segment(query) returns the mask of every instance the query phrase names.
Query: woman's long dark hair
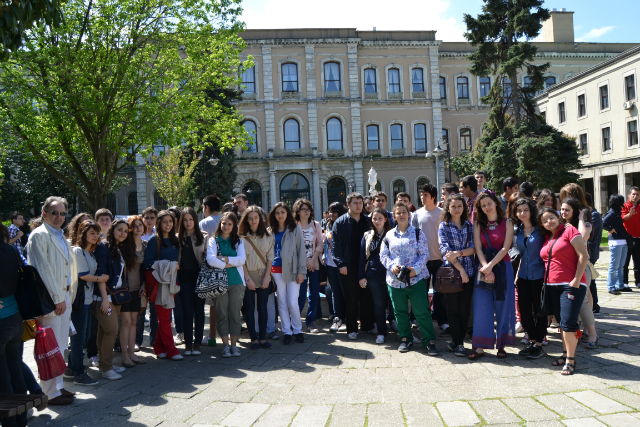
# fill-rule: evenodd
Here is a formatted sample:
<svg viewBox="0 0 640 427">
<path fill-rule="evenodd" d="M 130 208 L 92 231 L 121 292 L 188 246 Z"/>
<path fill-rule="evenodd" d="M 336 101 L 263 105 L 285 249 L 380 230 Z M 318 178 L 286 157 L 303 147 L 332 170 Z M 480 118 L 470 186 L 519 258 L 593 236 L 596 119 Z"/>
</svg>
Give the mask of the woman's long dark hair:
<svg viewBox="0 0 640 427">
<path fill-rule="evenodd" d="M 484 227 L 487 227 L 488 223 L 488 217 L 484 212 L 481 207 L 481 201 L 486 198 L 493 200 L 496 206 L 497 218 L 497 222 L 500 223 L 504 217 L 504 212 L 501 204 L 495 195 L 488 192 L 484 192 L 478 195 L 474 203 L 474 216 L 475 222 L 479 224 Z"/>
<path fill-rule="evenodd" d="M 285 209 L 287 213 L 287 217 L 285 223 L 285 228 L 290 231 L 294 231 L 296 229 L 297 225 L 290 208 L 286 203 L 282 202 L 277 202 L 274 206 L 269 213 L 267 221 L 271 229 L 274 234 L 278 232 L 279 228 L 279 224 L 275 217 L 275 212 L 277 208 L 281 208 Z"/>
<path fill-rule="evenodd" d="M 92 229 L 97 232 L 100 237 L 101 231 L 101 227 L 97 223 L 92 220 L 85 220 L 80 223 L 77 233 L 75 246 L 85 249 L 88 243 L 87 244 L 86 238 L 88 231 Z M 96 245 L 89 249 L 93 251 Z"/>
<path fill-rule="evenodd" d="M 391 231 L 391 226 L 389 221 L 388 219 L 388 215 L 386 210 L 381 208 L 376 208 L 372 211 L 371 216 L 372 220 L 373 219 L 373 215 L 377 213 L 382 214 L 385 219 L 383 235 L 387 235 L 386 234 L 390 229 Z M 371 229 L 374 230 L 374 235 L 377 234 L 377 230 L 375 226 L 372 221 Z"/>
<path fill-rule="evenodd" d="M 191 215 L 194 222 L 194 231 L 193 235 L 195 238 L 194 246 L 201 246 L 204 242 L 204 237 L 202 232 L 199 227 L 199 223 L 197 219 L 197 214 L 195 210 L 191 207 L 187 207 L 182 210 L 179 221 L 178 239 L 182 247 L 186 244 L 186 228 L 184 225 L 184 219 L 186 214 Z"/>
<path fill-rule="evenodd" d="M 238 233 L 240 237 L 244 237 L 248 236 L 253 235 L 248 219 L 250 213 L 257 213 L 259 217 L 259 222 L 257 230 L 255 235 L 259 238 L 269 235 L 266 225 L 262 208 L 254 205 L 248 207 L 245 211 L 241 220 L 238 227 Z"/>
<path fill-rule="evenodd" d="M 562 203 L 566 198 L 571 197 L 577 199 L 580 204 L 584 207 L 588 207 L 591 212 L 591 208 L 587 202 L 584 191 L 577 183 L 571 183 L 564 186 L 560 191 L 560 199 Z"/>
<path fill-rule="evenodd" d="M 545 201 L 548 196 L 551 196 L 553 201 L 553 206 L 554 210 L 557 206 L 558 201 L 555 193 L 550 189 L 543 189 L 538 197 L 537 202 L 537 207 L 540 208 L 544 205 Z"/>
<path fill-rule="evenodd" d="M 334 202 L 329 206 L 328 210 L 331 214 L 333 212 L 338 213 L 338 218 L 346 213 L 346 210 L 343 204 L 339 202 Z M 327 229 L 331 228 L 333 224 L 333 222 L 330 217 L 327 223 Z"/>
<path fill-rule="evenodd" d="M 524 197 L 514 200 L 511 199 L 509 202 L 509 217 L 516 227 L 519 227 L 523 225 L 523 223 L 517 216 L 517 207 L 525 204 L 529 207 L 530 213 L 530 221 L 533 226 L 537 225 L 537 215 L 538 209 L 534 201 Z"/>
<path fill-rule="evenodd" d="M 123 242 L 117 243 L 113 234 L 116 227 L 122 224 L 125 224 L 128 234 L 129 226 L 127 221 L 123 219 L 117 219 L 112 222 L 107 234 L 107 241 L 109 249 L 113 258 L 118 260 L 121 255 L 128 270 L 134 267 L 136 262 L 135 245 L 132 239 L 128 239 L 128 235 Z"/>
<path fill-rule="evenodd" d="M 8 230 L 6 226 L 0 222 L 0 240 L 1 240 L 8 244 L 8 243 L 10 239 Z"/>
<path fill-rule="evenodd" d="M 238 220 L 236 215 L 232 212 L 226 212 L 222 214 L 222 215 L 219 221 L 215 232 L 213 237 L 222 236 L 222 229 L 221 231 L 222 222 L 228 219 L 228 220 L 232 221 L 233 225 L 232 230 L 230 234 L 230 240 L 232 247 L 237 248 L 240 242 L 240 238 L 238 232 Z"/>
<path fill-rule="evenodd" d="M 160 242 L 163 247 L 168 247 L 168 245 L 164 242 L 163 233 L 161 229 L 161 225 L 162 219 L 166 216 L 170 216 L 172 219 L 172 227 L 169 233 L 169 239 L 172 246 L 179 247 L 179 241 L 175 231 L 175 224 L 176 222 L 174 214 L 168 210 L 164 210 L 159 212 L 157 217 L 156 224 L 156 231 L 155 233 L 157 238 Z"/>
<path fill-rule="evenodd" d="M 557 217 L 560 224 L 564 224 L 565 222 L 562 217 L 558 213 L 555 208 L 545 207 L 538 209 L 538 216 L 537 220 L 538 224 L 538 231 L 540 235 L 547 237 L 551 232 L 545 228 L 542 222 L 542 216 L 546 213 L 550 213 Z"/>
<path fill-rule="evenodd" d="M 69 237 L 71 246 L 78 246 L 77 243 L 79 228 L 82 222 L 89 220 L 93 220 L 93 218 L 90 214 L 86 213 L 80 213 L 71 219 L 71 221 L 66 225 L 65 231 Z"/>
<path fill-rule="evenodd" d="M 621 210 L 624 205 L 625 201 L 625 199 L 623 195 L 619 194 L 614 194 L 610 196 L 608 206 L 612 209 L 617 210 Z"/>
<path fill-rule="evenodd" d="M 299 213 L 303 206 L 307 206 L 310 211 L 309 222 L 311 225 L 314 220 L 314 210 L 312 205 L 310 201 L 301 197 L 300 199 L 297 199 L 293 206 L 293 215 L 296 222 L 300 222 L 300 217 Z"/>
<path fill-rule="evenodd" d="M 462 201 L 463 211 L 460 218 L 462 225 L 467 221 L 468 217 L 468 213 L 467 206 L 465 202 L 464 197 L 460 194 L 450 194 L 445 200 L 440 218 L 440 221 L 449 224 L 452 218 L 450 211 L 450 205 L 452 201 L 457 200 Z"/>
<path fill-rule="evenodd" d="M 562 202 L 562 204 L 568 204 L 572 209 L 572 217 L 564 221 L 573 226 L 577 229 L 579 225 L 579 213 L 583 206 L 578 200 L 572 197 L 566 197 Z"/>
</svg>

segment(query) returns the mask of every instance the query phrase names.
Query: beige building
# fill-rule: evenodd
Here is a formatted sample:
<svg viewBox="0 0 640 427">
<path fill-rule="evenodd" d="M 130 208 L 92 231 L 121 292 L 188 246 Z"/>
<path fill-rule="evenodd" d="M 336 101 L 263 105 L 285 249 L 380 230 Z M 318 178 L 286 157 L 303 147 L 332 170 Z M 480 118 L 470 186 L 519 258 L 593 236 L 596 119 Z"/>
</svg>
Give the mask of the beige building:
<svg viewBox="0 0 640 427">
<path fill-rule="evenodd" d="M 548 123 L 556 127 L 565 134 L 574 137 L 582 153 L 581 159 L 583 166 L 577 170 L 586 190 L 594 195 L 595 208 L 606 213 L 609 195 L 617 193 L 626 195 L 631 186 L 640 186 L 640 146 L 638 136 L 638 73 L 640 73 L 640 44 L 620 54 L 553 86 L 536 98 L 539 111 L 544 114 Z"/>
<path fill-rule="evenodd" d="M 438 40 L 435 31 L 364 31 L 326 28 L 319 29 L 248 30 L 241 34 L 248 44 L 242 57 L 252 56 L 256 66 L 243 73 L 245 92 L 239 106 L 245 118 L 245 127 L 255 135 L 245 151 L 238 149 L 236 191 L 249 194 L 252 201 L 268 209 L 279 200 L 290 202 L 299 197 L 310 198 L 317 216 L 333 201 L 344 201 L 346 194 L 352 191 L 368 193 L 367 174 L 372 164 L 378 175 L 378 188 L 393 197 L 400 191 L 408 191 L 415 205 L 419 206 L 418 187 L 424 183 L 443 184 L 450 177 L 444 162 L 446 156 L 426 158 L 438 145 L 446 151 L 448 142 L 452 156 L 473 148 L 489 109 L 479 101 L 494 83 L 495 75 L 482 78 L 470 75 L 468 56 L 476 49 L 463 42 L 445 42 Z M 552 62 L 546 82 L 549 87 L 595 66 L 634 46 L 630 44 L 573 43 L 573 12 L 554 12 L 543 28 L 544 41 L 538 44 L 537 62 Z M 111 206 L 120 214 L 134 213 L 151 204 L 162 204 L 142 165 L 128 171 L 132 181 L 130 186 L 119 191 Z M 519 83 L 526 84 L 525 74 L 518 76 Z"/>
</svg>

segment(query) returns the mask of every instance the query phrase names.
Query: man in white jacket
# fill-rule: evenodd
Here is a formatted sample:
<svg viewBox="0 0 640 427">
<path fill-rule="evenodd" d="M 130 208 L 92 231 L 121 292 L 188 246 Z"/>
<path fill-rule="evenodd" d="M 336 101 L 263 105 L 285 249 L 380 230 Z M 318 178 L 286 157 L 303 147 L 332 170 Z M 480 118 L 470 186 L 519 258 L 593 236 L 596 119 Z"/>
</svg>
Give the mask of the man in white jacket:
<svg viewBox="0 0 640 427">
<path fill-rule="evenodd" d="M 61 351 L 68 347 L 71 307 L 77 286 L 77 268 L 70 245 L 64 237 L 61 227 L 64 223 L 66 217 L 68 204 L 64 198 L 51 196 L 47 198 L 42 208 L 42 214 L 43 224 L 37 228 L 31 233 L 26 247 L 28 252 L 28 262 L 37 269 L 56 306 L 55 311 L 41 318 L 40 322 L 43 327 L 50 327 L 54 333 Z M 41 385 L 50 405 L 67 405 L 73 403 L 75 393 L 67 391 L 63 388 L 63 375 L 47 381 L 41 381 Z"/>
</svg>

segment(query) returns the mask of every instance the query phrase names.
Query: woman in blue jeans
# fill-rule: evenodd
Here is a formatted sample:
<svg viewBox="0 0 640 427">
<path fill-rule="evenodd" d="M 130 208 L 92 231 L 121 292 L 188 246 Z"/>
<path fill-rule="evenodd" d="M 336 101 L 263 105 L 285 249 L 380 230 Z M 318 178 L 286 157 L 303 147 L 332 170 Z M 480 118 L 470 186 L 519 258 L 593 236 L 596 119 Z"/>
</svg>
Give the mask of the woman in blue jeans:
<svg viewBox="0 0 640 427">
<path fill-rule="evenodd" d="M 623 269 L 627 254 L 628 249 L 626 239 L 628 235 L 623 223 L 621 210 L 625 202 L 624 196 L 617 194 L 613 194 L 609 200 L 609 210 L 603 220 L 603 229 L 609 233 L 608 240 L 610 255 L 610 261 L 607 279 L 607 286 L 610 294 L 617 295 L 626 288 L 623 281 L 624 275 Z"/>
<path fill-rule="evenodd" d="M 334 312 L 333 322 L 329 329 L 331 332 L 346 331 L 346 325 L 343 324 L 345 317 L 345 295 L 344 290 L 341 285 L 340 278 L 339 269 L 333 260 L 331 249 L 332 241 L 332 226 L 335 221 L 346 212 L 345 207 L 339 202 L 334 202 L 329 207 L 330 216 L 326 228 L 324 239 L 324 261 L 326 268 L 328 285 L 331 287 Z"/>
<path fill-rule="evenodd" d="M 377 333 L 376 344 L 383 344 L 387 335 L 386 315 L 387 299 L 387 290 L 386 275 L 387 271 L 380 261 L 380 252 L 382 241 L 386 234 L 391 228 L 386 211 L 380 208 L 375 208 L 372 214 L 372 229 L 364 234 L 361 243 L 359 267 L 359 283 L 362 288 L 368 287 L 372 295 L 374 306 L 374 315 L 377 327 Z"/>
</svg>

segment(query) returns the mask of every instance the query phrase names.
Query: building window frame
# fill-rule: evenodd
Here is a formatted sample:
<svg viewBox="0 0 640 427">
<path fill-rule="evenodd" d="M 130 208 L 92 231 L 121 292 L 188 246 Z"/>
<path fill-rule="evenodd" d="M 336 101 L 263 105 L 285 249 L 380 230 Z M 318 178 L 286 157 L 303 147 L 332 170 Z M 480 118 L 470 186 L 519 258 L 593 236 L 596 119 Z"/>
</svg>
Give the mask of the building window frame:
<svg viewBox="0 0 640 427">
<path fill-rule="evenodd" d="M 473 126 L 466 125 L 462 125 L 457 128 L 458 146 L 458 150 L 461 152 L 467 152 L 473 149 L 474 143 L 473 145 L 474 139 L 474 130 Z M 462 138 L 467 136 L 469 137 L 469 148 L 463 146 L 463 140 Z M 465 132 L 467 129 L 469 132 Z"/>
<path fill-rule="evenodd" d="M 305 125 L 303 120 L 298 114 L 290 113 L 283 116 L 280 120 L 278 128 L 280 135 L 280 148 L 288 150 L 297 150 L 305 148 Z M 286 148 L 284 130 L 284 125 L 289 119 L 293 119 L 298 122 L 299 138 L 299 144 L 300 144 L 298 148 Z"/>
<path fill-rule="evenodd" d="M 438 82 L 439 94 L 441 102 L 441 104 L 444 99 L 444 105 L 447 106 L 449 105 L 450 94 L 449 85 L 449 76 L 445 74 L 440 73 L 438 77 Z M 444 90 L 445 98 L 443 99 L 441 95 L 442 95 L 443 79 L 444 81 Z"/>
<path fill-rule="evenodd" d="M 330 113 L 324 118 L 322 126 L 323 138 L 323 149 L 325 153 L 329 150 L 341 150 L 346 152 L 347 140 L 347 136 L 346 132 L 347 124 L 346 120 L 341 114 L 337 113 Z M 341 148 L 329 148 L 329 144 L 328 125 L 330 120 L 335 119 L 340 123 L 341 129 L 340 135 L 341 137 Z"/>
<path fill-rule="evenodd" d="M 566 102 L 565 98 L 561 98 L 563 99 L 558 100 L 556 106 L 557 104 L 557 112 L 558 126 L 564 125 L 567 123 L 567 119 Z"/>
<path fill-rule="evenodd" d="M 484 104 L 481 102 L 481 98 L 487 95 L 482 95 L 482 88 L 486 83 L 482 83 L 482 79 L 487 79 L 490 81 L 488 82 L 489 88 L 488 86 L 487 96 L 490 91 L 493 85 L 493 77 L 491 76 L 485 76 L 483 77 L 477 76 L 477 89 L 478 105 L 487 105 L 489 104 Z"/>
<path fill-rule="evenodd" d="M 374 150 L 379 150 L 381 155 L 384 155 L 385 151 L 383 148 L 383 123 L 376 121 L 368 121 L 363 124 L 363 131 L 365 136 L 366 146 L 366 152 Z M 368 129 L 369 126 L 373 126 L 377 127 L 378 135 L 377 144 L 379 148 L 369 148 Z"/>
<path fill-rule="evenodd" d="M 139 215 L 140 211 L 138 208 L 138 194 L 136 190 L 133 190 L 127 193 L 127 211 L 128 215 Z M 132 199 L 134 200 L 135 206 L 132 206 Z"/>
<path fill-rule="evenodd" d="M 339 70 L 339 86 L 340 88 L 338 92 L 342 92 L 341 93 L 343 97 L 345 94 L 345 88 L 346 84 L 344 76 L 344 64 L 342 59 L 332 56 L 322 60 L 320 64 L 321 66 L 321 71 L 322 93 L 322 97 L 325 97 L 326 89 L 326 80 L 325 65 L 328 63 L 334 63 L 338 64 Z"/>
<path fill-rule="evenodd" d="M 473 79 L 471 75 L 464 72 L 455 74 L 453 77 L 454 81 L 454 91 L 455 103 L 456 107 L 461 106 L 472 106 L 474 102 L 473 101 L 473 84 L 472 86 Z M 466 95 L 460 93 L 458 82 L 458 78 L 466 78 L 466 83 L 467 85 L 466 92 L 467 98 L 460 98 L 461 95 Z"/>
<path fill-rule="evenodd" d="M 364 101 L 368 99 L 371 100 L 380 100 L 380 72 L 378 66 L 370 63 L 361 66 L 361 86 L 362 100 Z M 371 70 L 369 69 L 373 70 L 375 79 L 375 86 L 376 92 L 366 92 L 367 84 L 365 78 L 366 70 Z"/>
<path fill-rule="evenodd" d="M 611 133 L 612 126 L 612 122 L 607 122 L 609 123 L 604 123 L 600 125 L 600 138 L 601 144 L 600 142 L 601 149 L 603 154 L 608 154 L 612 153 L 613 144 L 612 137 L 612 131 Z M 608 129 L 608 149 L 607 146 L 607 142 L 605 138 L 605 129 Z"/>
<path fill-rule="evenodd" d="M 577 120 L 582 120 L 588 118 L 587 109 L 587 101 L 586 90 L 582 90 L 576 93 L 576 114 Z"/>
<path fill-rule="evenodd" d="M 410 193 L 410 189 L 408 181 L 404 176 L 397 176 L 392 178 L 390 182 L 391 183 L 390 190 L 390 195 L 392 199 L 387 201 L 393 206 L 395 203 L 397 193 L 404 191 Z M 405 189 L 399 189 L 396 193 L 395 188 L 396 182 L 401 183 Z"/>
<path fill-rule="evenodd" d="M 254 125 L 255 129 L 255 133 L 253 136 L 253 144 L 255 148 L 254 150 L 246 150 L 242 148 L 241 147 L 242 153 L 259 153 L 260 149 L 258 141 L 259 129 L 257 122 L 253 118 L 245 117 L 242 123 L 242 124 L 246 131 L 245 123 L 250 122 Z M 248 141 L 249 140 L 245 141 L 245 145 L 249 146 Z"/>
<path fill-rule="evenodd" d="M 633 116 L 635 117 L 630 117 L 625 120 L 625 132 L 627 144 L 626 143 L 627 149 L 636 149 L 640 147 L 640 142 L 638 130 L 639 125 L 639 121 L 638 116 Z M 632 135 L 631 129 L 632 123 L 635 123 L 635 130 L 633 133 L 636 135 Z"/>
<path fill-rule="evenodd" d="M 410 93 L 410 99 L 414 99 L 414 95 L 413 70 L 416 69 L 421 69 L 422 75 L 422 84 L 423 88 L 422 92 L 425 94 L 425 98 L 416 98 L 419 100 L 425 99 L 429 99 L 429 91 L 427 82 L 428 80 L 428 69 L 426 65 L 419 63 L 409 65 L 408 70 L 410 78 L 410 87 L 409 85 Z"/>
<path fill-rule="evenodd" d="M 608 80 L 598 83 L 598 106 L 600 113 L 612 110 L 611 109 L 611 94 L 609 82 Z M 602 87 L 606 88 L 606 99 L 607 105 L 603 107 L 603 100 L 604 98 L 602 92 Z"/>
<path fill-rule="evenodd" d="M 580 157 L 588 157 L 589 155 L 589 142 L 588 131 L 586 129 L 578 131 L 578 136 L 577 138 L 578 146 L 580 153 Z"/>
<path fill-rule="evenodd" d="M 630 101 L 637 101 L 638 84 L 636 76 L 636 72 L 635 69 L 628 71 L 623 74 L 623 98 L 625 102 Z M 632 77 L 633 83 L 632 89 L 633 93 L 630 93 L 628 83 L 628 78 Z"/>
<path fill-rule="evenodd" d="M 385 66 L 385 79 L 386 95 L 388 100 L 391 100 L 390 95 L 392 93 L 396 93 L 400 94 L 400 99 L 404 99 L 404 75 L 403 66 L 396 63 L 392 63 Z M 390 77 L 390 73 L 393 69 L 397 70 L 399 79 L 398 86 L 399 92 L 391 92 Z M 392 100 L 399 100 L 396 98 Z"/>
<path fill-rule="evenodd" d="M 392 120 L 387 123 L 388 143 L 388 155 L 392 156 L 393 150 L 398 150 L 403 149 L 403 155 L 407 155 L 407 147 L 406 138 L 407 134 L 406 129 L 406 122 L 399 120 Z M 392 142 L 398 138 L 394 139 L 392 133 L 392 125 L 400 125 L 401 133 L 401 138 L 402 148 L 393 148 Z"/>
<path fill-rule="evenodd" d="M 423 120 L 416 120 L 411 122 L 412 136 L 412 144 L 411 153 L 414 155 L 418 153 L 426 153 L 431 151 L 430 130 L 430 122 Z M 425 133 L 424 142 L 424 150 L 417 151 L 417 146 L 416 127 L 418 126 L 424 126 Z"/>
<path fill-rule="evenodd" d="M 255 64 L 251 68 L 244 70 L 244 67 L 240 66 L 238 70 L 238 74 L 240 78 L 246 71 L 251 70 L 253 75 L 253 81 L 249 82 L 253 87 L 253 91 L 249 91 L 249 86 L 247 86 L 244 81 L 239 85 L 239 89 L 243 90 L 244 94 L 248 94 L 252 95 L 257 96 L 257 90 L 258 88 L 256 78 L 257 74 L 256 69 L 257 66 Z M 246 89 L 242 87 L 246 86 Z"/>
<path fill-rule="evenodd" d="M 286 99 L 301 99 L 303 94 L 302 87 L 303 89 L 302 78 L 302 62 L 299 60 L 291 57 L 287 57 L 277 62 L 278 81 L 279 87 L 279 99 L 284 100 L 284 93 L 287 93 Z M 283 77 L 282 67 L 287 64 L 295 64 L 297 67 L 297 91 L 283 91 Z M 295 94 L 299 94 L 296 96 Z"/>
</svg>

